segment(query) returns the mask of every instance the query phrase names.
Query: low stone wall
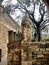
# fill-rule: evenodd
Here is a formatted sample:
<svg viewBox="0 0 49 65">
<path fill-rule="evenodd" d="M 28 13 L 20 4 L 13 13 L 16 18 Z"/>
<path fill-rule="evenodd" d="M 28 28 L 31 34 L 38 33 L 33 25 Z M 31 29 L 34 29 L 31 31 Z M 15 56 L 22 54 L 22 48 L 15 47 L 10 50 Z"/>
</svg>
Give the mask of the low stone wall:
<svg viewBox="0 0 49 65">
<path fill-rule="evenodd" d="M 18 65 L 47 65 L 48 64 L 49 65 L 49 47 L 48 46 L 49 46 L 49 42 L 21 42 L 21 47 L 18 48 L 16 47 L 16 48 L 14 48 L 14 50 L 12 49 L 13 47 L 11 49 L 8 49 L 11 50 L 8 52 L 8 59 L 9 61 L 8 61 L 9 65 L 12 65 L 13 64 L 13 65 L 17 65 L 18 64 Z M 12 58 L 12 63 L 10 63 L 11 62 L 11 58 Z M 18 58 L 20 61 L 17 61 Z M 17 54 L 19 54 L 17 55 Z M 18 56 L 18 57 L 17 56 Z M 17 58 L 16 58 L 17 57 Z M 10 59 L 10 60 L 9 59 Z M 17 61 L 17 62 L 16 61 Z M 13 63 L 14 62 L 14 63 Z"/>
<path fill-rule="evenodd" d="M 22 63 L 21 64 L 23 65 L 24 63 L 28 65 L 35 65 L 33 64 L 38 65 L 39 63 L 39 65 L 43 64 L 44 65 L 45 62 L 45 65 L 48 63 L 49 65 L 48 59 L 49 61 L 49 42 L 22 42 L 21 45 L 21 61 Z"/>
</svg>

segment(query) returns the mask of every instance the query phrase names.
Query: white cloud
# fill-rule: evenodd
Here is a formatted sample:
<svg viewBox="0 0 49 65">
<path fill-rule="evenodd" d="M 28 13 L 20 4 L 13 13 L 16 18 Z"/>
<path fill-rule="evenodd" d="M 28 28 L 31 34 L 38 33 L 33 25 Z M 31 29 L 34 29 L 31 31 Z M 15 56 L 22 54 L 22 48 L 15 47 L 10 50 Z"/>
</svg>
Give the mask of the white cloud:
<svg viewBox="0 0 49 65">
<path fill-rule="evenodd" d="M 17 4 L 17 0 L 12 0 L 12 2 L 14 5 Z"/>
</svg>

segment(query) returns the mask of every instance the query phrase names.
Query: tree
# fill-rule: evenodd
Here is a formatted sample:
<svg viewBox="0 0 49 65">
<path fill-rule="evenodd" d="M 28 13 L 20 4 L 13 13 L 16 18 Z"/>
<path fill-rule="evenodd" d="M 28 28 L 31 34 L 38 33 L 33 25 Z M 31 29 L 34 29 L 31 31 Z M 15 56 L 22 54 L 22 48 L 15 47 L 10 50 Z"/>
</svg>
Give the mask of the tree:
<svg viewBox="0 0 49 65">
<path fill-rule="evenodd" d="M 49 24 L 46 23 L 48 23 L 47 19 L 44 19 L 44 16 L 47 15 L 47 12 L 45 4 L 40 0 L 35 1 L 35 0 L 32 1 L 33 7 L 33 11 L 31 12 L 27 9 L 27 5 L 26 7 L 20 0 L 16 0 L 19 2 L 20 6 L 21 7 L 17 7 L 23 12 L 24 12 L 22 9 L 26 10 L 25 11 L 29 16 L 29 17 L 34 25 L 32 27 L 36 30 L 38 37 L 38 41 L 40 41 L 41 35 L 41 30 L 43 30 L 48 24 L 49 26 Z M 38 19 L 37 21 L 36 16 L 37 15 Z M 34 14 L 36 13 L 37 11 L 37 14 Z M 36 8 L 37 8 L 37 9 L 36 10 Z M 38 16 L 39 16 L 39 17 L 38 18 Z"/>
<path fill-rule="evenodd" d="M 16 5 L 13 5 L 11 6 L 11 5 L 8 5 L 8 7 L 5 7 L 6 10 L 8 13 L 12 12 L 11 13 L 16 10 L 15 9 L 19 9 L 21 12 L 26 13 L 27 13 L 33 24 L 32 26 L 36 30 L 37 33 L 37 36 L 38 36 L 38 41 L 40 41 L 40 38 L 41 38 L 41 32 L 43 29 L 45 29 L 46 26 L 49 25 L 48 23 L 47 9 L 46 9 L 46 5 L 42 2 L 42 0 L 17 0 L 18 2 Z M 32 6 L 32 7 L 31 6 Z M 9 7 L 9 8 L 8 7 Z M 31 8 L 30 7 L 31 7 Z M 8 9 L 7 9 L 8 8 Z"/>
</svg>

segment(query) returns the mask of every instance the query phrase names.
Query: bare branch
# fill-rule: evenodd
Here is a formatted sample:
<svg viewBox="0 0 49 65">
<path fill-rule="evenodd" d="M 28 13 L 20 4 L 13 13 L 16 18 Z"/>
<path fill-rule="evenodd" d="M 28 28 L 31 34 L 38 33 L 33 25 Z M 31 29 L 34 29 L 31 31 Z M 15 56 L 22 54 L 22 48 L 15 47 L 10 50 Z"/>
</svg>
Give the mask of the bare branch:
<svg viewBox="0 0 49 65">
<path fill-rule="evenodd" d="M 47 23 L 47 20 L 46 20 L 42 22 L 41 21 L 40 27 L 41 27 Z"/>
<path fill-rule="evenodd" d="M 48 25 L 49 27 L 49 24 L 45 25 L 45 26 L 41 28 L 41 30 L 45 29 Z"/>
<path fill-rule="evenodd" d="M 33 23 L 37 24 L 37 22 L 36 22 L 34 17 L 31 16 L 33 15 L 29 15 L 29 17 L 32 21 Z"/>
<path fill-rule="evenodd" d="M 45 11 L 45 4 L 43 7 L 43 3 L 41 4 L 40 2 L 39 12 L 41 16 L 41 20 L 39 22 L 40 25 L 43 20 L 44 16 L 47 11 Z"/>
<path fill-rule="evenodd" d="M 24 5 L 18 0 L 17 0 L 19 3 L 21 7 L 23 7 L 24 11 L 25 9 L 26 11 L 30 16 L 30 13 Z M 23 6 L 21 6 L 21 5 L 22 5 Z"/>
<path fill-rule="evenodd" d="M 35 26 L 31 26 L 36 30 L 37 31 L 36 27 Z"/>
<path fill-rule="evenodd" d="M 23 13 L 27 13 L 25 12 L 20 8 L 17 8 Z"/>
</svg>

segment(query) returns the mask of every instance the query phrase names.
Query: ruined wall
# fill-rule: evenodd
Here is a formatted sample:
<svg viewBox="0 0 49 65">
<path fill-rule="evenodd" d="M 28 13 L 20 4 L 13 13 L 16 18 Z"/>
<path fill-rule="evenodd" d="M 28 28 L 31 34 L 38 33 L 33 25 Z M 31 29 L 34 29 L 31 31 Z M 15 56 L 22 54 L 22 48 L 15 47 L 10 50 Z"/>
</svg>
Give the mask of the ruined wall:
<svg viewBox="0 0 49 65">
<path fill-rule="evenodd" d="M 22 42 L 21 45 L 21 65 L 47 65 L 48 64 L 49 65 L 49 42 Z"/>
<path fill-rule="evenodd" d="M 1 60 L 0 65 L 4 65 L 3 64 L 7 65 L 7 49 L 8 37 L 8 30 L 4 25 L 0 23 L 0 49 L 2 50 L 1 55 Z"/>
<path fill-rule="evenodd" d="M 8 39 L 9 41 L 8 36 L 8 31 L 12 31 L 11 30 L 16 33 L 17 33 L 17 32 L 19 29 L 19 27 L 15 21 L 9 16 L 8 15 L 5 11 L 3 14 L 3 9 L 1 5 L 0 10 L 0 49 L 2 50 L 1 55 L 2 53 L 1 58 L 1 60 L 0 65 L 7 65 L 7 53 L 8 49 L 7 48 L 7 43 L 9 42 Z"/>
</svg>

